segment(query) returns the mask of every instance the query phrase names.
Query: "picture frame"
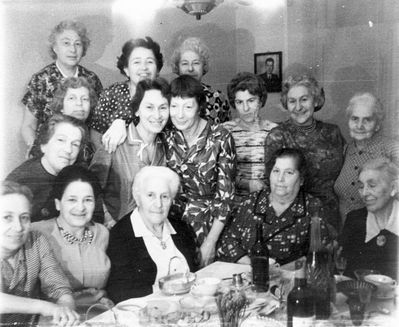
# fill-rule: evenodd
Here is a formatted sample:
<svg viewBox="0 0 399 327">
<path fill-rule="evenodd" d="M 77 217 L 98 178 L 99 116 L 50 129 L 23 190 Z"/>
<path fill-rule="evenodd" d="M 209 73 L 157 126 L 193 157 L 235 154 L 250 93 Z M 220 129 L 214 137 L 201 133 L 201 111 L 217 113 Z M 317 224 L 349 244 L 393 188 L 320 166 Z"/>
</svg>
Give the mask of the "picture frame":
<svg viewBox="0 0 399 327">
<path fill-rule="evenodd" d="M 281 92 L 282 76 L 282 51 L 273 52 L 254 53 L 254 73 L 263 79 L 266 85 L 268 93 Z"/>
</svg>

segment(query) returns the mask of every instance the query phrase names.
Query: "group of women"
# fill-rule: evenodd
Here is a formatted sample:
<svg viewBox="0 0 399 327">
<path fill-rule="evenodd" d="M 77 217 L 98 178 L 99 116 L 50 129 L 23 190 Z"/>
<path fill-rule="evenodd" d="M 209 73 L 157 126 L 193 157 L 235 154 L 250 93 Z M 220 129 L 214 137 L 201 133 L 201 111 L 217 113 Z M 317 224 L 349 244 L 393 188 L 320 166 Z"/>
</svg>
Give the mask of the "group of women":
<svg viewBox="0 0 399 327">
<path fill-rule="evenodd" d="M 251 73 L 238 73 L 227 86 L 229 105 L 222 93 L 201 82 L 209 67 L 209 50 L 199 38 L 187 38 L 172 55 L 172 70 L 179 76 L 170 82 L 158 76 L 164 61 L 159 45 L 149 37 L 126 41 L 116 66 L 128 80 L 114 84 L 103 90 L 98 76 L 79 65 L 90 44 L 83 24 L 66 20 L 55 27 L 50 36 L 51 54 L 56 61 L 33 76 L 22 102 L 26 105 L 22 134 L 29 148 L 29 159 L 11 172 L 2 184 L 1 251 L 1 296 L 9 305 L 1 308 L 2 322 L 18 321 L 36 323 L 38 314 L 52 316 L 60 325 L 73 325 L 82 311 L 96 302 L 108 306 L 132 297 L 144 296 L 156 290 L 159 278 L 176 271 L 194 271 L 216 259 L 242 263 L 250 263 L 250 250 L 255 241 L 255 226 L 260 223 L 272 257 L 282 264 L 303 256 L 308 250 L 311 218 L 318 214 L 324 243 L 339 244 L 350 261 L 347 274 L 358 268 L 375 268 L 394 277 L 397 272 L 397 188 L 399 152 L 398 144 L 381 134 L 383 110 L 377 99 L 370 93 L 355 94 L 346 109 L 352 141 L 347 145 L 338 127 L 315 119 L 313 114 L 325 104 L 324 91 L 312 76 L 290 76 L 282 83 L 281 104 L 290 114 L 288 121 L 279 124 L 260 118 L 260 111 L 267 101 L 267 89 L 262 79 Z M 354 235 L 358 236 L 356 250 L 351 245 Z M 236 110 L 237 118 L 230 120 L 231 110 Z"/>
</svg>

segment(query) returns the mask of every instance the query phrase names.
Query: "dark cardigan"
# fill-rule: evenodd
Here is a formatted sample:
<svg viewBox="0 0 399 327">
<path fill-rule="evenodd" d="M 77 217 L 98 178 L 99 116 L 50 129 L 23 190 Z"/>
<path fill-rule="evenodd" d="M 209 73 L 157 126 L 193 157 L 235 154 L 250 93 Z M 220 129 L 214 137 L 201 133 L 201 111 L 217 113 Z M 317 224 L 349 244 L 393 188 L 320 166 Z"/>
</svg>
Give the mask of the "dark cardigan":
<svg viewBox="0 0 399 327">
<path fill-rule="evenodd" d="M 132 298 L 145 296 L 152 293 L 152 285 L 154 284 L 157 272 L 156 264 L 149 255 L 142 237 L 135 237 L 130 218 L 131 212 L 119 220 L 111 230 L 107 254 L 111 261 L 111 270 L 107 285 L 108 297 L 116 303 Z M 177 249 L 185 256 L 191 272 L 197 271 L 197 267 L 195 259 L 196 255 L 195 236 L 184 222 L 170 219 L 170 221 L 176 232 L 177 233 L 171 236 Z"/>
<path fill-rule="evenodd" d="M 342 255 L 347 258 L 347 267 L 345 272 L 345 276 L 354 277 L 354 270 L 362 268 L 377 270 L 382 274 L 387 275 L 395 279 L 397 278 L 398 268 L 398 236 L 386 230 L 381 230 L 379 234 L 365 244 L 367 217 L 368 212 L 365 207 L 360 209 L 351 211 L 347 216 L 342 232 L 339 238 L 339 242 L 343 249 Z M 377 236 L 384 236 L 386 240 L 385 244 L 381 246 L 377 245 Z"/>
</svg>

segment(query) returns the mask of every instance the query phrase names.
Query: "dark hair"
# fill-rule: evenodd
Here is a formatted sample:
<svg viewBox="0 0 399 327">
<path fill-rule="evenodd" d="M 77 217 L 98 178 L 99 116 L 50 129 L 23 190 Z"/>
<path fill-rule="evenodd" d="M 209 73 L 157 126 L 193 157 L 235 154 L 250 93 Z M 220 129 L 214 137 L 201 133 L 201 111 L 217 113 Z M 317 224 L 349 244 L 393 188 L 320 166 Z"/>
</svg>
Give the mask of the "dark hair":
<svg viewBox="0 0 399 327">
<path fill-rule="evenodd" d="M 156 61 L 157 71 L 161 71 L 163 64 L 163 56 L 160 51 L 160 47 L 158 43 L 152 40 L 152 38 L 147 36 L 145 39 L 139 38 L 130 40 L 125 43 L 122 48 L 122 54 L 118 58 L 117 63 L 117 67 L 122 74 L 126 76 L 124 69 L 128 66 L 130 56 L 134 49 L 140 47 L 152 50 Z"/>
<path fill-rule="evenodd" d="M 61 200 L 66 188 L 72 183 L 78 181 L 84 182 L 90 184 L 93 189 L 94 197 L 97 198 L 101 192 L 101 187 L 97 178 L 93 173 L 86 168 L 81 166 L 76 165 L 72 165 L 66 167 L 62 169 L 56 177 L 53 183 L 53 187 L 51 193 L 51 198 Z"/>
<path fill-rule="evenodd" d="M 55 127 L 62 123 L 66 123 L 71 125 L 77 128 L 81 131 L 82 137 L 80 148 L 81 150 L 87 141 L 88 133 L 87 126 L 80 120 L 73 117 L 60 114 L 55 114 L 47 120 L 41 127 L 39 131 L 38 140 L 37 144 L 40 145 L 38 146 L 47 144 L 55 132 Z"/>
<path fill-rule="evenodd" d="M 195 98 L 198 104 L 199 108 L 199 113 L 201 117 L 202 112 L 205 108 L 206 102 L 206 98 L 204 90 L 202 84 L 198 80 L 191 76 L 187 75 L 181 75 L 173 80 L 170 85 L 171 89 L 171 97 L 191 98 Z"/>
<path fill-rule="evenodd" d="M 60 34 L 66 30 L 72 30 L 76 32 L 80 38 L 82 43 L 83 52 L 82 53 L 82 57 L 84 57 L 90 44 L 90 40 L 87 35 L 87 30 L 85 26 L 81 23 L 73 20 L 64 20 L 54 27 L 51 32 L 48 39 L 49 43 L 49 52 L 52 59 L 56 59 L 57 56 L 53 49 L 56 41 L 56 36 Z"/>
<path fill-rule="evenodd" d="M 32 204 L 33 199 L 33 195 L 31 191 L 27 186 L 11 181 L 6 180 L 1 182 L 0 189 L 0 195 L 2 196 L 12 194 L 18 194 L 22 195 L 26 197 L 30 204 Z"/>
<path fill-rule="evenodd" d="M 90 103 L 90 112 L 87 122 L 89 119 L 92 111 L 95 107 L 97 103 L 97 95 L 91 83 L 84 77 L 69 77 L 59 84 L 54 94 L 54 97 L 50 105 L 50 108 L 54 114 L 55 113 L 61 114 L 64 104 L 64 100 L 68 89 L 77 89 L 83 87 L 89 90 Z"/>
<path fill-rule="evenodd" d="M 133 122 L 136 126 L 139 122 L 139 118 L 135 114 L 138 110 L 143 99 L 146 91 L 151 90 L 159 90 L 164 98 L 165 97 L 170 103 L 170 87 L 168 82 L 164 78 L 158 77 L 153 80 L 145 79 L 147 80 L 142 80 L 138 83 L 136 87 L 136 91 L 131 103 L 131 107 L 133 115 L 134 115 Z"/>
<path fill-rule="evenodd" d="M 272 57 L 268 57 L 267 59 L 266 57 L 265 63 L 270 62 L 272 62 L 274 65 L 275 61 Z"/>
<path fill-rule="evenodd" d="M 300 176 L 303 180 L 304 190 L 306 188 L 308 181 L 308 171 L 306 159 L 303 153 L 300 149 L 290 148 L 283 148 L 274 152 L 269 160 L 266 164 L 266 174 L 267 178 L 269 178 L 272 170 L 278 158 L 282 158 L 286 157 L 294 159 L 296 168 L 299 172 Z"/>
<path fill-rule="evenodd" d="M 267 99 L 267 93 L 266 86 L 262 78 L 254 74 L 247 72 L 240 72 L 231 80 L 227 87 L 227 91 L 230 104 L 235 109 L 235 103 L 236 93 L 239 91 L 245 91 L 247 90 L 250 94 L 258 96 L 260 100 L 262 108 L 265 104 Z"/>
<path fill-rule="evenodd" d="M 313 98 L 314 104 L 314 112 L 319 111 L 323 107 L 325 100 L 325 96 L 323 88 L 319 86 L 317 81 L 314 77 L 306 75 L 290 76 L 283 82 L 282 87 L 281 98 L 280 100 L 284 108 L 287 109 L 287 95 L 290 89 L 295 86 L 303 86 L 307 88 Z"/>
</svg>

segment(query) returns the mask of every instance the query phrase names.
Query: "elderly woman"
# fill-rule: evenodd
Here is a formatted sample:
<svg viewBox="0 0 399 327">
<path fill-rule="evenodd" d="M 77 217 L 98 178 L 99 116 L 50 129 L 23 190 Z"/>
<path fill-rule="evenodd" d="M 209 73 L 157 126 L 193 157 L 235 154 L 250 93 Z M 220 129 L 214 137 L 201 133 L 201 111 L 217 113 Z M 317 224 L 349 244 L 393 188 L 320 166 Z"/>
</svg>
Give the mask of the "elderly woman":
<svg viewBox="0 0 399 327">
<path fill-rule="evenodd" d="M 214 258 L 216 242 L 228 218 L 235 189 L 234 185 L 236 168 L 236 159 L 234 141 L 229 132 L 220 125 L 215 124 L 200 117 L 200 112 L 206 102 L 202 86 L 199 81 L 188 75 L 182 75 L 171 82 L 171 92 L 170 115 L 174 127 L 166 131 L 167 153 L 167 165 L 179 174 L 182 185 L 182 190 L 175 201 L 178 215 L 192 227 L 197 236 L 197 240 L 202 254 L 202 264 L 209 264 Z"/>
<path fill-rule="evenodd" d="M 50 108 L 53 114 L 62 114 L 73 117 L 82 121 L 87 125 L 91 113 L 97 102 L 97 96 L 93 88 L 86 78 L 82 77 L 70 77 L 61 82 L 58 86 L 56 91 L 55 91 L 53 100 L 50 106 Z M 85 144 L 80 153 L 78 161 L 87 164 L 90 162 L 94 153 L 93 145 L 88 140 Z M 42 153 L 41 153 L 37 138 L 36 138 L 33 146 L 31 152 L 32 157 L 40 157 Z"/>
<path fill-rule="evenodd" d="M 54 114 L 50 106 L 53 99 L 55 90 L 60 82 L 69 77 L 85 77 L 93 87 L 98 97 L 102 90 L 102 85 L 97 75 L 78 64 L 85 55 L 90 43 L 85 26 L 79 22 L 69 20 L 61 21 L 61 22 L 53 28 L 49 37 L 49 50 L 51 57 L 56 61 L 45 67 L 40 71 L 33 75 L 28 85 L 28 89 L 22 100 L 26 108 L 21 131 L 23 138 L 27 144 L 30 150 L 41 126 L 47 119 Z"/>
<path fill-rule="evenodd" d="M 100 187 L 92 173 L 82 166 L 68 166 L 61 170 L 55 179 L 52 192 L 56 208 L 59 212 L 58 216 L 49 220 L 32 223 L 32 229 L 40 231 L 48 238 L 56 258 L 70 282 L 79 312 L 79 305 L 84 313 L 87 309 L 87 305 L 99 302 L 105 304 L 113 304 L 107 297 L 104 290 L 110 270 L 110 261 L 105 252 L 108 244 L 109 232 L 102 224 L 92 222 L 96 199 L 101 191 Z"/>
<path fill-rule="evenodd" d="M 189 75 L 201 82 L 202 78 L 209 70 L 209 49 L 199 38 L 191 37 L 184 40 L 182 43 L 174 52 L 171 59 L 172 67 L 173 72 L 178 75 Z M 206 104 L 201 110 L 200 115 L 201 117 L 212 121 L 216 123 L 222 123 L 230 119 L 230 110 L 229 105 L 222 92 L 218 90 L 214 90 L 208 85 L 201 83 L 206 99 Z"/>
<path fill-rule="evenodd" d="M 268 163 L 266 168 L 270 181 L 270 190 L 266 189 L 257 192 L 251 193 L 238 209 L 221 236 L 218 248 L 218 256 L 220 260 L 245 264 L 250 264 L 250 251 L 256 240 L 256 225 L 261 222 L 263 230 L 263 240 L 267 243 L 271 257 L 276 259 L 277 263 L 284 264 L 290 262 L 308 253 L 310 224 L 313 215 L 317 212 L 323 217 L 323 208 L 319 200 L 305 192 L 303 186 L 307 181 L 307 164 L 303 155 L 299 149 L 283 148 L 275 152 Z M 321 225 L 322 240 L 326 243 L 330 243 L 328 228 L 322 219 Z"/>
<path fill-rule="evenodd" d="M 134 209 L 135 204 L 132 192 L 132 187 L 135 176 L 142 167 L 149 165 L 159 166 L 160 165 L 166 165 L 165 152 L 164 146 L 160 138 L 159 134 L 163 129 L 168 121 L 169 117 L 169 107 L 170 91 L 169 84 L 163 78 L 157 78 L 154 80 L 144 80 L 139 82 L 137 86 L 135 95 L 132 101 L 132 114 L 136 119 L 127 128 L 127 138 L 111 155 L 103 145 L 97 150 L 90 166 L 90 170 L 94 172 L 99 178 L 103 191 L 103 197 L 106 209 L 105 222 L 108 227 L 112 226 L 116 222 Z"/>
<path fill-rule="evenodd" d="M 42 126 L 38 139 L 38 143 L 43 156 L 27 160 L 9 174 L 7 180 L 13 181 L 29 187 L 34 195 L 32 205 L 32 222 L 51 218 L 57 215 L 54 204 L 54 201 L 50 199 L 50 191 L 56 176 L 65 167 L 74 164 L 85 141 L 87 133 L 87 129 L 83 122 L 72 117 L 63 115 L 54 115 Z"/>
<path fill-rule="evenodd" d="M 0 288 L 0 308 L 1 324 L 5 326 L 17 325 L 22 326 L 30 326 L 36 324 L 40 315 L 53 317 L 53 321 L 61 326 L 71 326 L 78 322 L 78 316 L 74 310 L 74 302 L 71 289 L 67 279 L 60 268 L 51 250 L 50 245 L 44 236 L 39 233 L 30 230 L 31 226 L 30 217 L 32 194 L 28 188 L 13 182 L 7 181 L 1 183 L 0 190 L 0 229 L 1 233 L 0 242 L 1 271 Z M 39 294 L 46 296 L 46 300 L 40 298 Z"/>
<path fill-rule="evenodd" d="M 128 40 L 122 47 L 122 54 L 118 57 L 117 66 L 121 73 L 127 77 L 127 81 L 115 83 L 103 91 L 95 109 L 90 123 L 92 140 L 98 148 L 102 142 L 107 151 L 114 152 L 117 146 L 124 142 L 127 136 L 126 128 L 134 119 L 134 114 L 131 109 L 132 100 L 136 92 L 136 88 L 139 81 L 146 79 L 153 79 L 157 77 L 163 66 L 163 56 L 160 50 L 160 45 L 149 37 L 143 39 L 140 38 Z"/>
<path fill-rule="evenodd" d="M 283 107 L 289 111 L 291 118 L 273 129 L 266 138 L 265 153 L 265 161 L 269 161 L 271 156 L 276 150 L 287 147 L 301 149 L 309 166 L 308 192 L 321 200 L 326 211 L 325 219 L 335 230 L 339 230 L 340 224 L 338 201 L 333 189 L 334 183 L 340 172 L 343 162 L 343 149 L 345 142 L 338 126 L 314 119 L 314 113 L 321 109 L 325 101 L 324 92 L 317 82 L 313 77 L 303 75 L 301 76 L 290 76 L 283 82 L 281 100 Z"/>
<path fill-rule="evenodd" d="M 398 275 L 398 240 L 399 232 L 398 228 L 399 208 L 399 203 L 396 197 L 398 190 L 398 184 L 399 172 L 398 167 L 387 158 L 379 157 L 366 162 L 360 170 L 359 179 L 359 192 L 365 207 L 352 211 L 348 214 L 341 234 L 339 240 L 340 245 L 343 247 L 342 256 L 347 258 L 347 265 L 345 274 L 352 277 L 354 270 L 362 268 L 378 270 L 381 273 L 396 279 Z"/>
<path fill-rule="evenodd" d="M 138 207 L 131 213 L 122 218 L 111 230 L 107 253 L 111 261 L 111 272 L 107 286 L 107 290 L 110 297 L 115 303 L 134 297 L 140 297 L 152 293 L 158 286 L 158 279 L 170 273 L 192 271 L 196 270 L 195 256 L 196 250 L 193 236 L 185 223 L 179 220 L 169 220 L 168 215 L 171 204 L 179 188 L 179 176 L 167 167 L 146 166 L 137 173 L 133 186 L 133 195 Z"/>
<path fill-rule="evenodd" d="M 384 117 L 384 112 L 381 104 L 375 96 L 369 93 L 358 93 L 352 97 L 346 110 L 348 121 L 350 135 L 352 140 L 345 149 L 345 160 L 341 171 L 335 183 L 334 189 L 339 199 L 339 203 L 342 223 L 344 223 L 347 214 L 353 210 L 362 208 L 364 204 L 358 191 L 358 172 L 360 167 L 366 162 L 371 159 L 384 156 L 389 158 L 398 165 L 399 163 L 399 144 L 397 140 L 393 140 L 382 135 L 381 130 Z"/>
<path fill-rule="evenodd" d="M 266 87 L 261 78 L 251 73 L 245 72 L 237 74 L 230 82 L 227 88 L 229 100 L 232 108 L 237 109 L 238 117 L 231 121 L 224 123 L 224 127 L 230 131 L 235 141 L 237 157 L 237 173 L 235 182 L 236 188 L 236 202 L 240 203 L 241 197 L 248 194 L 265 188 L 265 158 L 264 154 L 265 140 L 271 129 L 278 125 L 266 119 L 259 118 L 259 110 L 265 105 L 267 97 Z"/>
</svg>

